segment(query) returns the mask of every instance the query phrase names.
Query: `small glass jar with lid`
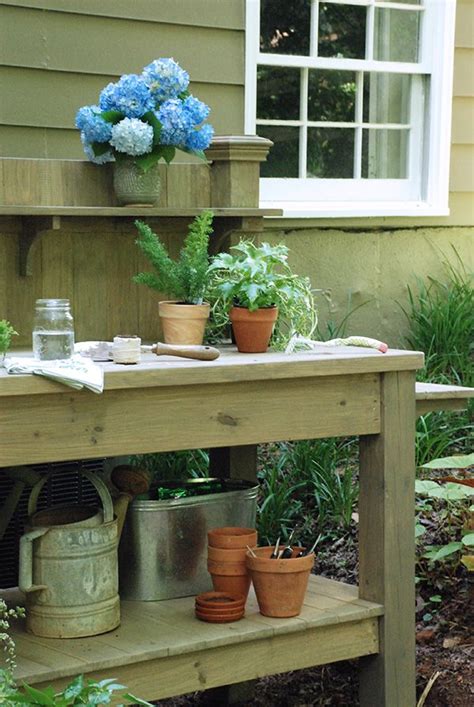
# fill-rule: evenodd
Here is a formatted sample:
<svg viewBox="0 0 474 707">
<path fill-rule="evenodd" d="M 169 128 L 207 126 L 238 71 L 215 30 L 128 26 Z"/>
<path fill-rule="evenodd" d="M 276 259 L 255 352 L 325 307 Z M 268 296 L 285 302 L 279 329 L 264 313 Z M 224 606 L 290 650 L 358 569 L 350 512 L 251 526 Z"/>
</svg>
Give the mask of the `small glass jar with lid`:
<svg viewBox="0 0 474 707">
<path fill-rule="evenodd" d="M 68 299 L 36 299 L 34 324 L 32 337 L 34 358 L 38 360 L 57 360 L 70 358 L 74 352 L 74 323 L 70 308 L 70 303 Z"/>
</svg>

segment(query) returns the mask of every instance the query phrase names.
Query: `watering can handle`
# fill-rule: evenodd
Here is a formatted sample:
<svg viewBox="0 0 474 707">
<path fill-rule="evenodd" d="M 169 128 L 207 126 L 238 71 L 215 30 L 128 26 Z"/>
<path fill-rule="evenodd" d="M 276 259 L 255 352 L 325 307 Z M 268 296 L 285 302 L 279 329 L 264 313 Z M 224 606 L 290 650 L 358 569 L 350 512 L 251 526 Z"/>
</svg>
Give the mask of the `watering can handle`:
<svg viewBox="0 0 474 707">
<path fill-rule="evenodd" d="M 44 527 L 40 527 L 23 534 L 20 539 L 19 577 L 19 589 L 25 593 L 47 589 L 47 585 L 37 585 L 33 584 L 33 541 L 37 538 L 43 536 L 49 529 Z"/>
<path fill-rule="evenodd" d="M 89 480 L 98 492 L 103 508 L 103 522 L 107 523 L 112 521 L 114 516 L 113 503 L 108 489 L 104 481 L 95 473 L 84 470 L 80 473 Z M 41 490 L 46 482 L 52 474 L 44 475 L 33 488 L 30 494 L 28 504 L 28 516 L 31 517 L 36 511 L 37 503 Z"/>
</svg>

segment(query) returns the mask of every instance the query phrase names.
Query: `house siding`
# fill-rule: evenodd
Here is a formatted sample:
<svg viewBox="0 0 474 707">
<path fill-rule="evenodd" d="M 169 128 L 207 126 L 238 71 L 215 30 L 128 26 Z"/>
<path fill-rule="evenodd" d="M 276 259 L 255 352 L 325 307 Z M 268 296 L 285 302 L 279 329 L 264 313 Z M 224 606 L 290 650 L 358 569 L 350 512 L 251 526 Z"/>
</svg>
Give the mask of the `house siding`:
<svg viewBox="0 0 474 707">
<path fill-rule="evenodd" d="M 217 134 L 240 134 L 244 132 L 245 0 L 113 0 L 0 0 L 0 156 L 9 157 L 84 158 L 73 119 L 79 106 L 96 102 L 100 88 L 124 73 L 133 73 L 158 56 L 172 56 L 190 72 L 193 92 L 210 104 Z M 474 3 L 470 0 L 458 0 L 454 71 L 452 145 L 450 180 L 450 216 L 437 218 L 268 219 L 264 239 L 287 242 L 295 269 L 310 277 L 315 287 L 331 293 L 330 312 L 320 298 L 322 324 L 328 316 L 340 320 L 348 308 L 366 302 L 350 320 L 348 332 L 379 336 L 393 345 L 401 343 L 407 326 L 398 303 L 406 303 L 406 285 L 416 285 L 416 277 L 444 277 L 443 259 L 456 260 L 455 249 L 468 269 L 474 269 L 473 225 L 474 219 Z M 93 233 L 61 232 L 61 237 L 49 233 L 35 249 L 35 276 L 26 282 L 13 275 L 16 252 L 12 237 L 0 238 L 0 301 L 0 317 L 7 316 L 18 326 L 25 324 L 21 343 L 29 341 L 29 319 L 35 297 L 52 296 L 59 267 L 62 272 L 59 295 L 67 297 L 72 281 L 76 314 L 86 306 L 86 291 L 112 305 L 115 279 L 129 283 L 134 234 L 120 230 L 121 254 L 117 252 L 116 226 L 103 220 Z M 143 320 L 155 316 L 151 297 L 141 306 L 134 292 L 122 305 L 143 309 Z M 95 259 L 80 255 L 85 242 L 94 251 Z M 102 330 L 98 323 L 86 333 L 100 338 Z M 113 275 L 103 275 L 111 266 L 113 252 Z M 120 318 L 106 325 L 109 333 Z"/>
</svg>

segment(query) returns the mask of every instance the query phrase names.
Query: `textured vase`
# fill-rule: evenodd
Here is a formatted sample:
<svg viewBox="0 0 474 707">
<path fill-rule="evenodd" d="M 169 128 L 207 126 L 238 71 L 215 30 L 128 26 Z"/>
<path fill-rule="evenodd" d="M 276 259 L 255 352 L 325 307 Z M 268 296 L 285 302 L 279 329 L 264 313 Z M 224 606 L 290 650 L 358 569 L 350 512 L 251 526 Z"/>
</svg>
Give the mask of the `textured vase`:
<svg viewBox="0 0 474 707">
<path fill-rule="evenodd" d="M 120 160 L 114 163 L 113 181 L 115 194 L 119 203 L 124 206 L 155 206 L 159 199 L 161 188 L 161 180 L 158 162 L 145 172 L 131 160 Z"/>
</svg>

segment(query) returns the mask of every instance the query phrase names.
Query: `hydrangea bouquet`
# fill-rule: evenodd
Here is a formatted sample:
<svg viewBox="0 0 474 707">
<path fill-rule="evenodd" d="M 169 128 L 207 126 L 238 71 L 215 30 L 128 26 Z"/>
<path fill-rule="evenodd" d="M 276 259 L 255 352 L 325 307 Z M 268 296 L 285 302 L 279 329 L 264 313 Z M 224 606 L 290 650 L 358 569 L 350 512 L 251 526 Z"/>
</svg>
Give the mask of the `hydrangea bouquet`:
<svg viewBox="0 0 474 707">
<path fill-rule="evenodd" d="M 76 126 L 81 132 L 81 139 L 86 156 L 96 165 L 131 157 L 145 173 L 162 158 L 168 163 L 172 162 L 177 148 L 205 159 L 203 151 L 210 145 L 213 134 L 212 125 L 205 123 L 210 111 L 209 107 L 188 92 L 189 76 L 172 58 L 160 58 L 147 65 L 140 75 L 134 74 L 124 75 L 115 83 L 110 83 L 101 91 L 98 105 L 84 106 L 77 111 Z"/>
</svg>

